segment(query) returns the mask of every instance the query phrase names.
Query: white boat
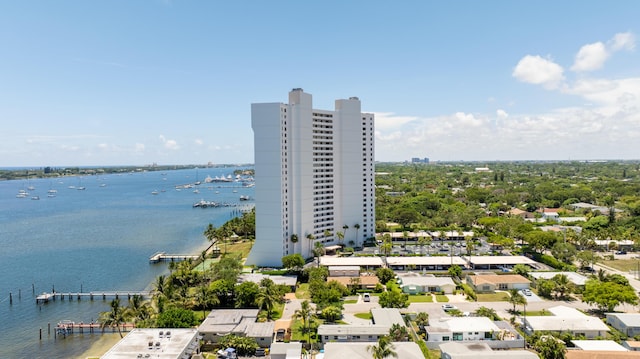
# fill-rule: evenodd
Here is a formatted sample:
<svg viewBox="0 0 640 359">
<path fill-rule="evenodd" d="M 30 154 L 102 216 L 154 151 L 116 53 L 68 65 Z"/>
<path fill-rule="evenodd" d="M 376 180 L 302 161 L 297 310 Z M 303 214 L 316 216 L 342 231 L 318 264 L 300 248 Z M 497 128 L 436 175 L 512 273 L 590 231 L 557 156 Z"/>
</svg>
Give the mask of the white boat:
<svg viewBox="0 0 640 359">
<path fill-rule="evenodd" d="M 245 195 L 241 195 L 240 198 L 241 201 L 245 201 L 249 200 L 249 196 Z"/>
<path fill-rule="evenodd" d="M 159 192 L 156 190 L 155 190 L 150 193 L 153 195 L 158 195 Z"/>
<path fill-rule="evenodd" d="M 38 196 L 34 196 L 30 198 L 33 200 L 40 200 L 40 197 Z"/>
</svg>

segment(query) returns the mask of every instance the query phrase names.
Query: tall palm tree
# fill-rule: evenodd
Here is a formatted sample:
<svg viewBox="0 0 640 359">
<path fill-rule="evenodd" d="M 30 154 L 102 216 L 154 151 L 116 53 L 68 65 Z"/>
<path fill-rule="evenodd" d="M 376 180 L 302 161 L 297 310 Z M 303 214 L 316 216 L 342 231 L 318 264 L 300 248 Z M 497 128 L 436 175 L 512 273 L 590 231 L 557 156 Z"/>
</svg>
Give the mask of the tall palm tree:
<svg viewBox="0 0 640 359">
<path fill-rule="evenodd" d="M 345 224 L 344 224 L 342 228 L 343 229 L 343 233 L 346 237 L 347 234 L 347 230 L 349 229 L 349 226 Z"/>
<path fill-rule="evenodd" d="M 314 247 L 313 253 L 317 260 L 317 265 L 319 268 L 320 264 L 319 257 L 325 254 L 325 249 L 322 243 L 320 242 L 315 242 Z"/>
<path fill-rule="evenodd" d="M 293 315 L 295 319 L 300 319 L 303 321 L 302 330 L 302 334 L 308 334 L 308 342 L 311 343 L 311 322 L 316 318 L 314 311 L 311 306 L 309 300 L 304 300 L 306 301 L 301 302 L 301 308 L 295 311 Z"/>
<path fill-rule="evenodd" d="M 336 235 L 338 238 L 339 243 L 342 244 L 343 241 L 345 236 L 343 232 L 338 231 L 336 234 Z"/>
<path fill-rule="evenodd" d="M 313 244 L 312 244 L 315 239 L 315 236 L 313 234 L 309 233 L 306 237 L 309 241 L 309 257 L 311 257 L 312 253 L 311 254 L 312 250 Z"/>
<path fill-rule="evenodd" d="M 262 287 L 256 297 L 256 302 L 261 310 L 265 310 L 267 317 L 267 321 L 270 321 L 273 310 L 276 304 L 280 299 L 280 297 L 275 289 L 275 286 L 271 286 L 269 287 Z"/>
<path fill-rule="evenodd" d="M 323 234 L 324 234 L 324 239 L 326 239 L 332 236 L 332 232 L 330 230 L 326 229 Z"/>
<path fill-rule="evenodd" d="M 204 232 L 205 237 L 211 242 L 215 242 L 214 239 L 216 239 L 216 229 L 210 222 Z"/>
<path fill-rule="evenodd" d="M 420 312 L 416 315 L 415 322 L 417 326 L 423 330 L 424 330 L 424 327 L 428 325 L 429 321 L 429 314 L 426 312 Z"/>
<path fill-rule="evenodd" d="M 101 328 L 110 327 L 115 327 L 118 331 L 121 338 L 123 337 L 120 325 L 125 322 L 125 317 L 124 308 L 120 307 L 120 300 L 117 298 L 112 300 L 110 304 L 111 309 L 112 310 L 100 313 L 98 320 L 101 324 Z"/>
<path fill-rule="evenodd" d="M 152 315 L 152 309 L 148 302 L 146 302 L 142 296 L 136 294 L 129 299 L 129 303 L 124 312 L 124 316 L 131 319 L 136 324 L 141 321 L 145 321 L 150 319 Z"/>
<path fill-rule="evenodd" d="M 407 327 L 403 325 L 397 324 L 399 323 L 394 323 L 391 327 L 389 332 L 389 336 L 391 337 L 393 341 L 406 341 L 408 337 L 408 334 Z"/>
<path fill-rule="evenodd" d="M 525 297 L 520 293 L 518 289 L 509 289 L 509 293 L 510 297 L 508 301 L 509 301 L 509 303 L 513 305 L 513 312 L 515 315 L 516 311 L 516 306 L 519 305 L 525 305 L 527 302 Z"/>
<path fill-rule="evenodd" d="M 383 359 L 391 357 L 398 358 L 398 354 L 395 352 L 393 344 L 392 344 L 390 336 L 386 335 L 382 336 L 378 339 L 377 345 L 367 345 L 367 351 L 372 353 L 372 359 Z"/>
<path fill-rule="evenodd" d="M 355 239 L 356 246 L 358 246 L 358 231 L 360 228 L 360 226 L 357 222 L 354 226 L 355 230 L 356 230 L 356 234 Z"/>
</svg>

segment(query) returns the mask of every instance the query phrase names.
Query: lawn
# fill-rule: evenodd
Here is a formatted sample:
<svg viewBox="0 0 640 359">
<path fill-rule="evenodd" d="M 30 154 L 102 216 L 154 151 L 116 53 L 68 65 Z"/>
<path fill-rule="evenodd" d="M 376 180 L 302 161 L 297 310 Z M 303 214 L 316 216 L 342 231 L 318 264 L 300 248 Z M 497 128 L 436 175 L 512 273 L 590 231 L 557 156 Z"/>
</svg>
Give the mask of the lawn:
<svg viewBox="0 0 640 359">
<path fill-rule="evenodd" d="M 241 241 L 230 243 L 224 244 L 222 243 L 218 244 L 223 254 L 225 250 L 229 254 L 240 254 L 242 258 L 247 258 L 250 251 L 254 242 L 248 240 L 246 241 Z"/>
<path fill-rule="evenodd" d="M 553 314 L 547 310 L 541 310 L 539 311 L 528 311 L 526 312 L 526 316 L 552 316 Z"/>
<path fill-rule="evenodd" d="M 309 288 L 309 284 L 307 283 L 302 283 L 298 285 L 298 286 L 295 293 L 297 299 L 311 299 L 310 294 Z"/>
<path fill-rule="evenodd" d="M 499 292 L 495 293 L 483 293 L 477 294 L 477 301 L 480 302 L 493 302 L 504 301 L 508 301 L 509 297 L 510 296 L 506 293 L 502 292 Z"/>
<path fill-rule="evenodd" d="M 449 302 L 449 298 L 445 295 L 436 295 L 436 301 L 439 302 Z"/>
<path fill-rule="evenodd" d="M 614 260 L 600 260 L 597 262 L 602 264 L 624 272 L 637 271 L 640 265 L 640 261 L 633 259 L 618 259 Z"/>
<path fill-rule="evenodd" d="M 370 312 L 364 312 L 362 313 L 358 313 L 354 314 L 354 316 L 361 319 L 370 320 L 372 319 L 372 316 Z"/>
<path fill-rule="evenodd" d="M 357 302 L 357 300 L 353 299 L 351 300 L 345 300 L 344 299 L 343 304 L 356 304 Z"/>
<path fill-rule="evenodd" d="M 428 295 L 409 295 L 409 303 L 416 303 L 433 302 L 433 299 L 431 295 L 430 294 Z"/>
</svg>

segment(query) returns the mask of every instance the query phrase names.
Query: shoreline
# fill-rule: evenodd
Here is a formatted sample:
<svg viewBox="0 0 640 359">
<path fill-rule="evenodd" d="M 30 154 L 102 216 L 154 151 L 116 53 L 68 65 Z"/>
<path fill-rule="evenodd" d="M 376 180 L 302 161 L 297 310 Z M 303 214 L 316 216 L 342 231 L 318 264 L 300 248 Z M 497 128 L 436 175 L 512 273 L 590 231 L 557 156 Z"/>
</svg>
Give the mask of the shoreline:
<svg viewBox="0 0 640 359">
<path fill-rule="evenodd" d="M 105 354 L 115 345 L 121 340 L 119 333 L 103 333 L 99 338 L 92 342 L 89 348 L 75 358 L 76 359 L 90 359 L 99 358 Z M 202 253 L 203 250 L 207 250 L 207 254 L 211 254 L 214 244 L 206 240 L 205 247 L 197 253 Z M 155 281 L 152 281 L 147 285 L 145 290 L 151 290 Z M 127 335 L 125 332 L 123 337 Z M 165 270 L 168 271 L 168 266 Z"/>
</svg>

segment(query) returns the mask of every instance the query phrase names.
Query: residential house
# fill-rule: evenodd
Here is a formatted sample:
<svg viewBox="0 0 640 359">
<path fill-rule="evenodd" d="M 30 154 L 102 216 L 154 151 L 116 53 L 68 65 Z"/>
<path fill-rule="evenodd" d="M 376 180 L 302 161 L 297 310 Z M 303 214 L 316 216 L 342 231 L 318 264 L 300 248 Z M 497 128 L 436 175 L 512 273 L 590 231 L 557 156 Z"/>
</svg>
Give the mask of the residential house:
<svg viewBox="0 0 640 359">
<path fill-rule="evenodd" d="M 272 280 L 274 284 L 279 285 L 285 285 L 289 287 L 293 291 L 295 291 L 297 283 L 297 276 L 285 275 L 267 275 L 259 273 L 243 273 L 238 276 L 238 283 L 247 282 L 252 282 L 258 284 L 260 284 L 263 279 L 268 279 Z"/>
<path fill-rule="evenodd" d="M 630 350 L 612 340 L 571 340 L 572 344 L 574 345 L 576 349 L 588 351 L 626 351 Z"/>
<path fill-rule="evenodd" d="M 474 291 L 481 293 L 489 293 L 494 292 L 497 290 L 502 290 L 504 291 L 512 289 L 518 289 L 516 290 L 527 289 L 530 287 L 531 281 L 521 275 L 513 274 L 497 275 L 499 274 L 490 273 L 492 274 L 485 274 L 467 275 L 466 278 L 467 284 L 473 287 Z"/>
<path fill-rule="evenodd" d="M 337 342 L 347 342 L 351 343 L 356 342 L 376 342 L 381 337 L 389 334 L 390 326 L 378 325 L 358 325 L 354 324 L 344 325 L 339 325 L 321 324 L 318 328 L 317 333 L 318 337 L 322 343 Z"/>
<path fill-rule="evenodd" d="M 377 276 L 373 275 L 362 275 L 364 276 L 345 277 L 347 276 L 328 277 L 326 282 L 336 281 L 341 284 L 348 287 L 352 285 L 357 284 L 358 288 L 363 289 L 368 289 L 372 290 L 379 284 L 379 280 Z"/>
<path fill-rule="evenodd" d="M 360 275 L 360 267 L 358 266 L 329 266 L 328 269 L 329 273 L 329 277 L 359 277 Z"/>
<path fill-rule="evenodd" d="M 464 259 L 458 256 L 395 256 L 391 257 L 386 257 L 387 266 L 395 271 L 404 271 L 409 270 L 422 271 L 426 270 L 431 271 L 447 271 L 452 265 L 457 265 L 465 269 L 467 264 Z"/>
<path fill-rule="evenodd" d="M 468 267 L 474 270 L 491 270 L 508 268 L 512 268 L 518 264 L 522 264 L 536 270 L 540 265 L 539 263 L 526 256 L 463 256 L 466 262 Z"/>
<path fill-rule="evenodd" d="M 446 294 L 452 294 L 455 290 L 456 286 L 451 277 L 437 277 L 433 275 L 421 275 L 417 273 L 408 273 L 404 274 L 398 275 L 398 283 L 403 292 L 409 294 L 413 294 L 426 293 L 430 292 L 435 293 L 443 292 Z"/>
<path fill-rule="evenodd" d="M 271 344 L 269 351 L 269 355 L 270 359 L 290 359 L 294 358 L 297 359 L 301 358 L 302 350 L 302 342 L 292 342 L 288 343 L 282 342 L 275 342 Z"/>
<path fill-rule="evenodd" d="M 437 349 L 440 344 L 448 342 L 486 342 L 491 348 L 514 348 L 523 347 L 524 343 L 524 339 L 507 323 L 502 321 L 494 321 L 485 317 L 444 317 L 439 319 L 431 320 L 428 326 L 425 327 L 427 335 L 426 345 L 432 349 Z"/>
<path fill-rule="evenodd" d="M 266 348 L 270 346 L 273 340 L 275 322 L 257 322 L 259 309 L 215 309 L 210 312 L 198 329 L 205 341 L 216 343 L 221 338 L 229 334 L 247 337 L 254 338 L 260 346 Z"/>
<path fill-rule="evenodd" d="M 438 345 L 441 352 L 441 359 L 498 359 L 502 358 L 507 359 L 537 359 L 538 355 L 530 351 L 520 349 L 504 350 L 493 350 L 487 343 L 479 342 L 449 342 Z"/>
<path fill-rule="evenodd" d="M 606 313 L 606 322 L 613 327 L 623 333 L 629 337 L 635 337 L 636 335 L 640 335 L 640 313 Z"/>
<path fill-rule="evenodd" d="M 342 359 L 346 358 L 353 359 L 370 359 L 372 356 L 368 348 L 376 343 L 345 343 L 332 342 L 324 344 L 324 359 Z M 416 342 L 406 342 L 392 342 L 394 352 L 397 354 L 397 358 L 408 359 L 423 359 L 424 355 Z"/>
<path fill-rule="evenodd" d="M 582 336 L 589 340 L 598 337 L 604 337 L 609 331 L 609 327 L 598 318 L 586 315 L 574 308 L 562 306 L 556 306 L 548 309 L 554 316 L 528 316 L 523 320 L 525 325 L 525 331 L 529 334 L 540 331 L 545 331 L 558 333 L 569 332 L 574 336 Z"/>
<path fill-rule="evenodd" d="M 537 280 L 538 279 L 551 279 L 557 275 L 561 274 L 566 276 L 568 280 L 572 283 L 577 286 L 584 287 L 585 283 L 588 278 L 578 273 L 574 272 L 561 272 L 555 271 L 557 272 L 534 272 L 528 273 Z"/>
</svg>

